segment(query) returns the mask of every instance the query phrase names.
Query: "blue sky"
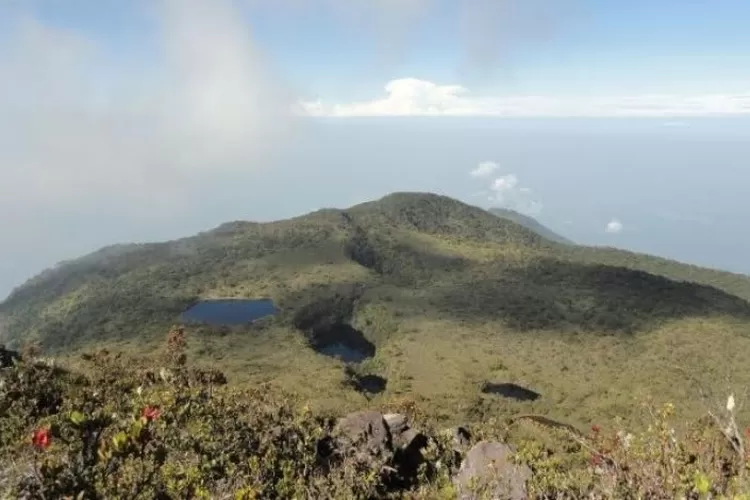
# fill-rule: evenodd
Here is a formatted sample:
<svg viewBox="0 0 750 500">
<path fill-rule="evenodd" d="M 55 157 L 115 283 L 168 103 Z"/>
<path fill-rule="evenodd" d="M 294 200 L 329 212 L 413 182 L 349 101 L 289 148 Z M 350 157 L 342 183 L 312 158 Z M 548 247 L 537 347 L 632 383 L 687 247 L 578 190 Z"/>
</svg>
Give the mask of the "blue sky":
<svg viewBox="0 0 750 500">
<path fill-rule="evenodd" d="M 561 95 L 746 92 L 750 78 L 750 33 L 745 24 L 750 15 L 750 3 L 743 0 L 685 1 L 674 0 L 613 2 L 600 0 L 530 1 L 528 7 L 517 7 L 524 2 L 476 0 L 463 2 L 443 0 L 422 1 L 370 0 L 358 8 L 346 7 L 347 1 L 311 1 L 307 7 L 298 7 L 305 2 L 237 1 L 236 15 L 251 29 L 254 42 L 268 55 L 274 66 L 305 93 L 337 100 L 373 98 L 391 78 L 412 77 L 443 83 L 474 83 L 473 88 L 501 93 Z M 0 11 L 31 13 L 42 22 L 88 36 L 118 61 L 146 67 L 158 65 L 158 26 L 152 14 L 159 2 L 112 0 L 35 0 L 28 2 L 11 2 L 0 6 Z M 494 51 L 497 57 L 482 62 L 482 68 L 470 68 L 473 46 Z M 473 11 L 498 19 L 480 23 Z M 418 5 L 416 14 L 410 16 L 404 4 Z M 9 25 L 15 17 L 1 16 Z M 480 41 L 470 41 L 473 30 Z"/>
<path fill-rule="evenodd" d="M 739 230 L 750 207 L 745 190 L 750 184 L 750 48 L 750 2 L 737 0 L 661 1 L 365 0 L 10 0 L 0 4 L 0 226 L 5 241 L 0 249 L 0 296 L 47 266 L 112 243 L 174 239 L 235 219 L 272 220 L 327 206 L 341 207 L 400 190 L 441 192 L 482 206 L 501 205 L 524 211 L 581 243 L 613 245 L 750 274 L 750 236 Z M 481 163 L 497 164 L 484 178 L 469 174 Z"/>
</svg>

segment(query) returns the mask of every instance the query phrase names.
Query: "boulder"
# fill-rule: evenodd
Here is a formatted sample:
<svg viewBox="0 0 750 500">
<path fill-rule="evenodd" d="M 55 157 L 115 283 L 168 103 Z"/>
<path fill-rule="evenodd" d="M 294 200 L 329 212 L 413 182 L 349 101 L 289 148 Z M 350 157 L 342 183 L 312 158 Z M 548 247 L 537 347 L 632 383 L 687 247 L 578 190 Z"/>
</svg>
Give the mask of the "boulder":
<svg viewBox="0 0 750 500">
<path fill-rule="evenodd" d="M 391 432 L 394 453 L 392 464 L 397 473 L 396 483 L 399 487 L 406 488 L 413 485 L 418 478 L 420 467 L 425 461 L 422 451 L 428 444 L 428 439 L 426 435 L 410 427 L 406 416 L 399 414 L 386 414 L 384 418 L 388 425 Z"/>
<path fill-rule="evenodd" d="M 401 433 L 393 437 L 394 439 L 394 447 L 397 449 L 401 449 L 420 450 L 427 446 L 428 442 L 428 438 L 422 433 L 411 428 L 407 428 Z"/>
<path fill-rule="evenodd" d="M 423 434 L 411 428 L 408 423 L 407 417 L 401 414 L 387 414 L 383 417 L 390 431 L 394 450 L 420 450 L 427 446 L 427 437 Z"/>
<path fill-rule="evenodd" d="M 318 453 L 322 456 L 331 455 L 334 451 L 338 456 L 343 454 L 353 457 L 360 463 L 365 463 L 373 467 L 384 467 L 389 473 L 388 482 L 391 487 L 404 488 L 414 484 L 417 479 L 420 467 L 425 461 L 422 451 L 428 444 L 428 438 L 422 433 L 414 429 L 410 428 L 406 416 L 399 414 L 382 414 L 372 411 L 351 413 L 339 420 L 333 433 L 331 441 L 319 443 Z"/>
<path fill-rule="evenodd" d="M 407 483 L 411 484 L 418 479 L 420 467 L 426 462 L 422 451 L 429 445 L 429 440 L 427 436 L 422 433 L 412 429 L 408 429 L 402 436 L 401 444 L 397 449 L 394 459 L 394 463 L 398 471 L 401 478 Z"/>
<path fill-rule="evenodd" d="M 355 448 L 375 455 L 390 455 L 393 451 L 391 434 L 383 415 L 376 411 L 353 412 L 339 420 L 334 431 L 337 449 Z"/>
<path fill-rule="evenodd" d="M 511 460 L 513 449 L 506 444 L 498 442 L 482 441 L 472 447 L 465 456 L 460 469 L 454 478 L 454 485 L 461 500 L 471 500 L 481 498 L 489 498 L 501 500 L 524 500 L 528 497 L 526 483 L 531 477 L 532 471 L 526 466 L 514 464 Z"/>
<path fill-rule="evenodd" d="M 390 430 L 393 435 L 401 433 L 408 428 L 408 424 L 406 416 L 400 414 L 393 413 L 389 414 L 385 414 L 383 417 Z"/>
</svg>

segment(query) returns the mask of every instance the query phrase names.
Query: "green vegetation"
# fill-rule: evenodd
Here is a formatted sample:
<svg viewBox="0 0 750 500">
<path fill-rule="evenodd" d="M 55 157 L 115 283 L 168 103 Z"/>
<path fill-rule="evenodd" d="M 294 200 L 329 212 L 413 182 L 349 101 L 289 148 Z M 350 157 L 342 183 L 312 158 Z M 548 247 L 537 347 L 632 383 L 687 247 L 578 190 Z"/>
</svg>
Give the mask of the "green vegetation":
<svg viewBox="0 0 750 500">
<path fill-rule="evenodd" d="M 171 330 L 164 351 L 132 359 L 102 350 L 83 355 L 77 370 L 39 357 L 32 346 L 10 365 L 0 367 L 0 498 L 70 498 L 89 500 L 108 498 L 323 499 L 450 499 L 472 490 L 479 499 L 503 483 L 501 472 L 482 483 L 477 476 L 461 482 L 473 451 L 485 444 L 511 443 L 512 456 L 505 470 L 524 468 L 528 473 L 522 497 L 542 499 L 599 499 L 748 498 L 750 465 L 745 434 L 738 428 L 731 399 L 723 413 L 676 432 L 672 405 L 651 412 L 649 429 L 633 435 L 620 427 L 602 429 L 596 425 L 584 434 L 542 418 L 487 419 L 462 431 L 466 442 L 458 444 L 451 430 L 442 429 L 411 400 L 368 405 L 372 410 L 337 420 L 336 415 L 311 411 L 301 400 L 263 385 L 241 390 L 227 386 L 222 372 L 194 368 L 186 355 L 187 339 L 182 329 Z M 421 429 L 409 438 L 399 422 Z M 359 420 L 365 434 L 350 433 Z M 369 427 L 380 419 L 383 434 Z"/>
<path fill-rule="evenodd" d="M 327 209 L 296 218 L 265 224 L 235 221 L 192 237 L 165 243 L 111 247 L 48 270 L 14 291 L 0 307 L 0 341 L 12 346 L 33 340 L 74 365 L 80 351 L 101 346 L 139 356 L 156 349 L 162 335 L 189 305 L 202 298 L 272 298 L 282 311 L 279 315 L 242 328 L 189 327 L 191 357 L 199 367 L 223 369 L 233 387 L 267 385 L 307 400 L 314 411 L 345 413 L 369 404 L 386 405 L 407 396 L 441 425 L 482 421 L 525 413 L 541 414 L 584 428 L 591 424 L 612 425 L 621 418 L 635 427 L 645 423 L 639 402 L 680 402 L 680 419 L 696 419 L 730 392 L 740 393 L 750 385 L 750 278 L 618 250 L 558 244 L 517 223 L 446 197 L 429 194 L 398 193 L 344 210 Z M 342 362 L 320 354 L 310 347 L 324 328 L 347 323 L 376 346 L 375 356 L 347 370 Z M 480 392 L 485 382 L 512 382 L 542 394 L 537 401 L 518 401 Z M 362 394 L 351 382 L 353 372 L 357 376 L 376 375 L 388 381 L 381 394 Z"/>
<path fill-rule="evenodd" d="M 510 220 L 531 230 L 537 233 L 541 236 L 547 239 L 558 243 L 569 244 L 574 244 L 574 242 L 556 233 L 533 218 L 510 209 L 494 207 L 489 209 L 489 212 L 497 216 Z"/>
</svg>

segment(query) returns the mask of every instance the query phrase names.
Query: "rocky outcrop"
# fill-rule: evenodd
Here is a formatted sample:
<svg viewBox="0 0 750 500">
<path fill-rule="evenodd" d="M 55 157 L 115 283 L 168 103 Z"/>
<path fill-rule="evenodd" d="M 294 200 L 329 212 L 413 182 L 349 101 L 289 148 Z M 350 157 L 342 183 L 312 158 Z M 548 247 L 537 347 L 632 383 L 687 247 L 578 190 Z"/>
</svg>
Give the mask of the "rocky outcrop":
<svg viewBox="0 0 750 500">
<path fill-rule="evenodd" d="M 321 456 L 329 460 L 333 458 L 353 460 L 357 465 L 379 470 L 386 479 L 386 483 L 395 490 L 415 486 L 423 473 L 429 477 L 437 468 L 447 464 L 430 463 L 425 456 L 425 451 L 430 445 L 443 451 L 450 460 L 454 486 L 461 499 L 485 498 L 512 499 L 525 499 L 527 492 L 526 485 L 531 476 L 531 470 L 527 467 L 512 462 L 513 448 L 501 442 L 483 441 L 472 445 L 470 432 L 462 427 L 449 429 L 441 441 L 412 427 L 405 415 L 395 413 L 384 414 L 374 411 L 354 412 L 338 420 L 331 435 L 319 443 L 318 449 Z"/>
<path fill-rule="evenodd" d="M 352 413 L 339 420 L 334 431 L 334 436 L 337 450 L 356 450 L 358 454 L 366 454 L 372 456 L 387 456 L 393 452 L 391 433 L 382 414 L 374 411 Z"/>
<path fill-rule="evenodd" d="M 420 467 L 424 462 L 422 451 L 429 443 L 427 436 L 410 427 L 405 416 L 398 414 L 383 414 L 373 411 L 351 413 L 337 421 L 332 437 L 318 447 L 325 455 L 348 458 L 358 464 L 380 469 L 383 474 L 387 476 L 389 484 L 396 488 L 407 487 L 415 482 L 418 476 Z"/>
</svg>

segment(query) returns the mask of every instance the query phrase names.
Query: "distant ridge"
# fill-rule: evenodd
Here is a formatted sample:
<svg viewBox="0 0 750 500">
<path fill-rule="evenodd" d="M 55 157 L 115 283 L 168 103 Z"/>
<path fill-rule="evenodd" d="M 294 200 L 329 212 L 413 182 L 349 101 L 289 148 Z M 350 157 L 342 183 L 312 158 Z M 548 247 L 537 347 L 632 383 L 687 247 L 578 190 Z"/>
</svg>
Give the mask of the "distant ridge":
<svg viewBox="0 0 750 500">
<path fill-rule="evenodd" d="M 535 219 L 531 217 L 510 209 L 504 208 L 494 207 L 487 210 L 492 214 L 517 223 L 533 231 L 547 239 L 558 243 L 572 245 L 577 243 L 556 233 L 540 223 Z"/>
</svg>

